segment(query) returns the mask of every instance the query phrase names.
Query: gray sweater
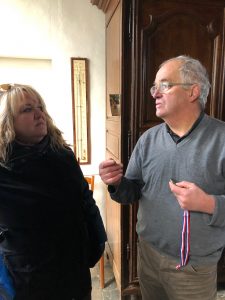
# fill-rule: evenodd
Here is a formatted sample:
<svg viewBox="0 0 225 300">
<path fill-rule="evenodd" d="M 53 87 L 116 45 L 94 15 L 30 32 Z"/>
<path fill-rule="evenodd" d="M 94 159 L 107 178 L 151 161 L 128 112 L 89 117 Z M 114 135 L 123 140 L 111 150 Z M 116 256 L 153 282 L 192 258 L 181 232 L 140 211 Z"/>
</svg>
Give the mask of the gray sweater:
<svg viewBox="0 0 225 300">
<path fill-rule="evenodd" d="M 195 129 L 184 139 L 180 143 L 176 144 L 171 137 L 166 128 L 166 124 L 164 123 L 147 130 L 140 138 L 136 145 L 131 157 L 126 173 L 116 191 L 110 196 L 119 203 L 128 204 L 139 200 L 137 231 L 139 235 L 162 253 L 171 256 L 179 262 L 180 256 L 181 233 L 182 229 L 183 211 L 179 205 L 175 197 L 170 190 L 168 183 L 171 178 L 177 182 L 185 180 L 196 184 L 207 193 L 214 196 L 216 201 L 216 206 L 213 215 L 199 212 L 191 212 L 190 249 L 190 256 L 189 263 L 194 264 L 205 264 L 217 262 L 225 245 L 225 123 L 205 115 Z"/>
</svg>

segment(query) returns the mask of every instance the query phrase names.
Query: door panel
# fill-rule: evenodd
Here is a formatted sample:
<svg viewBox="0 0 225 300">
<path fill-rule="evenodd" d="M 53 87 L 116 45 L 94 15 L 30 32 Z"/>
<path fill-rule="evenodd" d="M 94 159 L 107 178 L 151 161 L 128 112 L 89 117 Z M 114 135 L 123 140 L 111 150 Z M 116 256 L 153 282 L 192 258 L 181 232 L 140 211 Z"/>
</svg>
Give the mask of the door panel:
<svg viewBox="0 0 225 300">
<path fill-rule="evenodd" d="M 155 108 L 154 101 L 149 92 L 149 88 L 153 84 L 156 73 L 160 64 L 167 59 L 182 54 L 189 55 L 200 60 L 206 68 L 209 74 L 212 85 L 211 94 L 209 95 L 206 107 L 206 112 L 213 116 L 223 119 L 224 115 L 223 98 L 219 96 L 224 89 L 224 85 L 222 81 L 218 80 L 222 74 L 223 67 L 222 64 L 222 51 L 224 39 L 221 28 L 225 19 L 223 11 L 212 12 L 211 16 L 204 15 L 204 8 L 198 14 L 194 8 L 188 10 L 184 8 L 178 8 L 170 6 L 170 11 L 163 10 L 155 14 L 149 7 L 149 22 L 146 27 L 141 28 L 140 32 L 141 38 L 141 69 L 142 71 L 140 80 L 141 84 L 140 97 L 139 134 L 156 124 L 159 120 L 155 115 Z M 147 14 L 147 10 L 143 13 Z"/>
</svg>

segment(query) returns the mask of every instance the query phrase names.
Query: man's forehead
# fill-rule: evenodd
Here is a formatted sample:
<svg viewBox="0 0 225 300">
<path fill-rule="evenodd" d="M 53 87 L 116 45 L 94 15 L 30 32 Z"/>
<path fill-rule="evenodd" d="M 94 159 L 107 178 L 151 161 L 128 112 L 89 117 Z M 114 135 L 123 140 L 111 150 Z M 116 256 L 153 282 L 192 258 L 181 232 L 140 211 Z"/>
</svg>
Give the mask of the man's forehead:
<svg viewBox="0 0 225 300">
<path fill-rule="evenodd" d="M 158 71 L 156 75 L 156 77 L 155 81 L 159 81 L 170 80 L 179 79 L 180 77 L 179 66 L 180 68 L 181 62 L 177 61 L 170 61 L 162 65 L 162 66 Z"/>
</svg>

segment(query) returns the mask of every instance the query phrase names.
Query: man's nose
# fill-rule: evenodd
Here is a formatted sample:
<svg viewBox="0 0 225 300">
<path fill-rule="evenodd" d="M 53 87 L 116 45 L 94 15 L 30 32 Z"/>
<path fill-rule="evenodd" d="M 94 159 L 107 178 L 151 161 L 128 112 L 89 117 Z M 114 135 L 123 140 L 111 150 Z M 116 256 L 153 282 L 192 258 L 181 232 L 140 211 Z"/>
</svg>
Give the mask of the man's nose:
<svg viewBox="0 0 225 300">
<path fill-rule="evenodd" d="M 160 91 L 159 87 L 156 87 L 153 94 L 152 95 L 152 96 L 154 99 L 159 98 L 162 94 Z"/>
</svg>

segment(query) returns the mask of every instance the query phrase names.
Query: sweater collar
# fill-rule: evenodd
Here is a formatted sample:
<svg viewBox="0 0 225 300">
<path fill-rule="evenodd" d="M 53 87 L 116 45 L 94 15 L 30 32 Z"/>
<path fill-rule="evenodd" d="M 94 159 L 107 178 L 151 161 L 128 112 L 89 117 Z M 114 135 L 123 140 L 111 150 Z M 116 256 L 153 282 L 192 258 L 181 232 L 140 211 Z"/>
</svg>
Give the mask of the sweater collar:
<svg viewBox="0 0 225 300">
<path fill-rule="evenodd" d="M 174 133 L 166 123 L 166 127 L 167 131 L 168 132 L 176 144 L 177 144 L 190 135 L 193 130 L 197 127 L 203 118 L 205 114 L 205 113 L 206 112 L 202 111 L 197 119 L 194 123 L 190 130 L 183 136 L 181 137 Z"/>
</svg>

